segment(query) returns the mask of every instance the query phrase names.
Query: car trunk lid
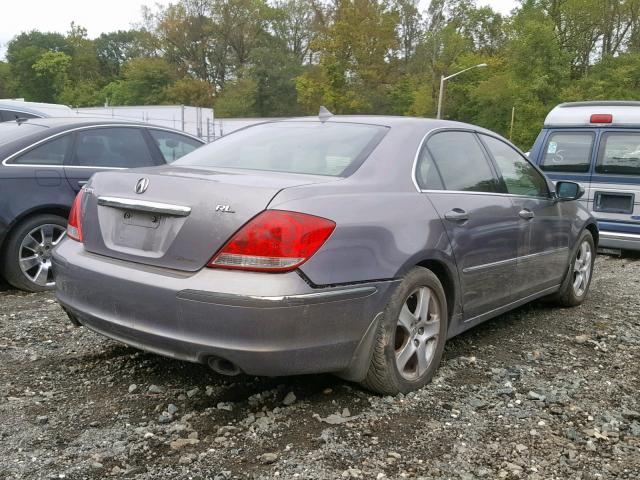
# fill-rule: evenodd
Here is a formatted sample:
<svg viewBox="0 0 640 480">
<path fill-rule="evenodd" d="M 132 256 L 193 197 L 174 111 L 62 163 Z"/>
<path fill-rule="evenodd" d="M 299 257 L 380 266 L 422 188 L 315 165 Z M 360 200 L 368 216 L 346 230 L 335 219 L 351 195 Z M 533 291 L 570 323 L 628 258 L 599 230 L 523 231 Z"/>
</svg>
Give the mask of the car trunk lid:
<svg viewBox="0 0 640 480">
<path fill-rule="evenodd" d="M 102 173 L 94 176 L 85 196 L 82 228 L 85 248 L 89 252 L 144 264 L 185 271 L 196 271 L 205 266 L 210 259 L 242 225 L 266 208 L 274 196 L 283 189 L 307 184 L 336 180 L 331 178 L 307 175 L 292 175 L 279 173 L 200 168 L 163 167 L 159 168 Z"/>
</svg>

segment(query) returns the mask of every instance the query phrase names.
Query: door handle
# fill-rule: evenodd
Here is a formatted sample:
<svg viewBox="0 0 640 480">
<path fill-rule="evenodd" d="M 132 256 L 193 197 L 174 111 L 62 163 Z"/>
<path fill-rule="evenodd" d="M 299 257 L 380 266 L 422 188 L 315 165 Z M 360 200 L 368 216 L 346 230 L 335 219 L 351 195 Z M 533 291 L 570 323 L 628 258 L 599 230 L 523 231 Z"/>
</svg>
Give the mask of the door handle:
<svg viewBox="0 0 640 480">
<path fill-rule="evenodd" d="M 469 220 L 469 214 L 464 210 L 458 208 L 454 208 L 454 209 L 444 214 L 445 219 L 454 222 L 463 222 Z"/>
<path fill-rule="evenodd" d="M 520 211 L 519 211 L 518 215 L 523 219 L 529 220 L 533 219 L 535 215 L 533 211 L 530 210 L 525 208 Z"/>
</svg>

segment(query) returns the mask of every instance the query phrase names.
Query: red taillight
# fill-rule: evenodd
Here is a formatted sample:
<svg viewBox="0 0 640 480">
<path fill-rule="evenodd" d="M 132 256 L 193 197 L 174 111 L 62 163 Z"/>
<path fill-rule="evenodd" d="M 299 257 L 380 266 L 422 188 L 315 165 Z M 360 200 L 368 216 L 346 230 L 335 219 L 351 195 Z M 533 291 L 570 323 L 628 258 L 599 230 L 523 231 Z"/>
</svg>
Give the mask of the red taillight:
<svg viewBox="0 0 640 480">
<path fill-rule="evenodd" d="M 612 123 L 612 114 L 592 114 L 590 118 L 590 123 Z"/>
<path fill-rule="evenodd" d="M 331 234 L 336 226 L 333 221 L 320 217 L 294 212 L 275 210 L 266 210 L 255 217 L 242 227 L 213 258 L 208 265 L 209 267 L 261 271 L 274 271 L 281 272 L 295 269 L 315 254 Z"/>
<path fill-rule="evenodd" d="M 84 192 L 84 190 L 80 190 L 76 197 L 74 201 L 69 215 L 67 229 L 67 236 L 72 239 L 81 242 L 83 241 L 82 230 L 81 226 L 82 206 L 81 204 Z"/>
</svg>

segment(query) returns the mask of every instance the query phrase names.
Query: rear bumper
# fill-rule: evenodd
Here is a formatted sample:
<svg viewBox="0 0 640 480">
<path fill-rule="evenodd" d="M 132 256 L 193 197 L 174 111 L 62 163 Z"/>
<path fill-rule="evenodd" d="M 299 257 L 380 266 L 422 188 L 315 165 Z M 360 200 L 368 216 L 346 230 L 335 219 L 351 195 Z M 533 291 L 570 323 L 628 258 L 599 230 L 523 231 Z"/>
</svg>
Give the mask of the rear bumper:
<svg viewBox="0 0 640 480">
<path fill-rule="evenodd" d="M 640 250 L 640 234 L 601 230 L 599 233 L 599 247 L 612 248 L 626 250 Z"/>
<path fill-rule="evenodd" d="M 378 312 L 382 311 L 396 283 L 392 281 L 367 283 L 336 288 L 312 288 L 296 273 L 272 274 L 206 269 L 193 273 L 186 273 L 135 264 L 87 253 L 81 244 L 68 240 L 62 242 L 53 255 L 57 299 L 82 324 L 95 331 L 135 347 L 178 359 L 204 363 L 212 356 L 231 362 L 248 374 L 273 376 L 325 372 L 347 372 L 346 377 L 356 378 L 362 375 L 362 360 L 370 352 L 369 335 Z"/>
</svg>

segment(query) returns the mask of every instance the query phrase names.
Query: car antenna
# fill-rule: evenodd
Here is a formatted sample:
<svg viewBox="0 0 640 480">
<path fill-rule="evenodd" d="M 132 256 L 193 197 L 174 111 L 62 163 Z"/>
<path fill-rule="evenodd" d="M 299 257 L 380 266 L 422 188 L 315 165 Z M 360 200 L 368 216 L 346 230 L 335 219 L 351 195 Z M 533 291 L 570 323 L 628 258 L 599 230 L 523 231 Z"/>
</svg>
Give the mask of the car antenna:
<svg viewBox="0 0 640 480">
<path fill-rule="evenodd" d="M 324 123 L 327 120 L 333 116 L 333 112 L 332 114 L 326 107 L 322 106 L 320 106 L 318 117 L 319 117 L 320 121 Z"/>
</svg>

